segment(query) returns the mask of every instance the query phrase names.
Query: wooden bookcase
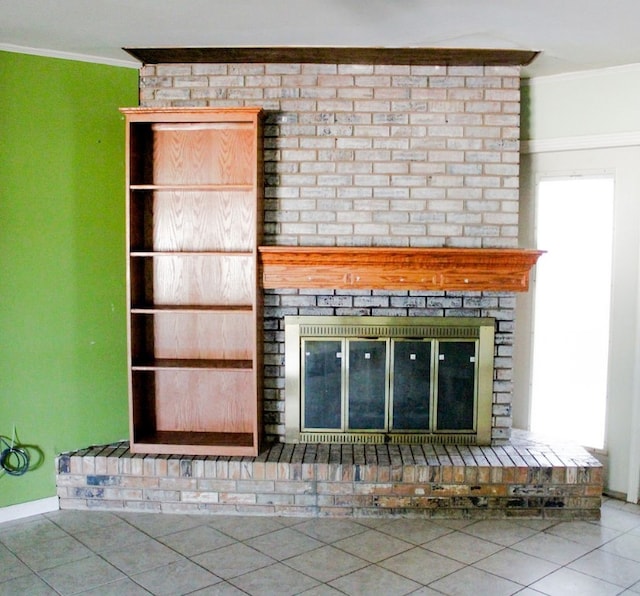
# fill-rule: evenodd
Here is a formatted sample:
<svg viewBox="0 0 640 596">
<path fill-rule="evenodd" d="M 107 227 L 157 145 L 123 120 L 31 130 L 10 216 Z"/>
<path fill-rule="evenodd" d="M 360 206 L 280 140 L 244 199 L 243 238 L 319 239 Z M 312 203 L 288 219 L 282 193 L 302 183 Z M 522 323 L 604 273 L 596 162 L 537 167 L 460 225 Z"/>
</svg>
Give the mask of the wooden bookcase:
<svg viewBox="0 0 640 596">
<path fill-rule="evenodd" d="M 261 431 L 262 311 L 257 249 L 262 226 L 262 112 L 257 108 L 122 108 L 126 121 L 127 163 L 127 285 L 128 311 L 130 440 L 132 452 L 201 455 L 258 455 Z"/>
</svg>

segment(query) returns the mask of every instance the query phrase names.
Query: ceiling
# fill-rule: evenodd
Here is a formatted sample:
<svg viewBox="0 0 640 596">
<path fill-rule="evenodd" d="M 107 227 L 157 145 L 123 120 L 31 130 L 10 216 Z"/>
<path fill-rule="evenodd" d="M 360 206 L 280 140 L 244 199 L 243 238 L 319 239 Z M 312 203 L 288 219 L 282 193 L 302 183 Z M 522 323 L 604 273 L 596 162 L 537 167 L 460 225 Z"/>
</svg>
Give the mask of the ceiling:
<svg viewBox="0 0 640 596">
<path fill-rule="evenodd" d="M 635 0 L 327 0 L 102 0 L 95 2 L 84 0 L 0 0 L 0 50 L 25 51 L 93 61 L 135 66 L 140 64 L 121 48 L 285 46 L 473 48 L 541 50 L 540 56 L 522 71 L 527 78 L 640 63 L 640 2 Z"/>
</svg>

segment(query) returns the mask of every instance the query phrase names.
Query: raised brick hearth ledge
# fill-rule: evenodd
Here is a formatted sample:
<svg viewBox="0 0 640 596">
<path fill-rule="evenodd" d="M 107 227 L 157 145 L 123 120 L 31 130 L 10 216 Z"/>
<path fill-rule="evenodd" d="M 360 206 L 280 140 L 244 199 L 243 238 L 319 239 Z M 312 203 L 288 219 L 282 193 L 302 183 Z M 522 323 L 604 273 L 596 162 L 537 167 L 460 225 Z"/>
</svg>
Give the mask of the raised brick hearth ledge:
<svg viewBox="0 0 640 596">
<path fill-rule="evenodd" d="M 56 459 L 58 495 L 61 509 L 89 509 L 221 514 L 296 516 L 412 516 L 428 518 L 506 518 L 599 519 L 603 478 L 601 464 L 583 448 L 569 444 L 544 441 L 521 431 L 514 431 L 510 444 L 490 447 L 439 445 L 364 445 L 276 444 L 255 457 L 228 457 L 131 454 L 127 442 L 87 448 L 62 454 Z"/>
</svg>

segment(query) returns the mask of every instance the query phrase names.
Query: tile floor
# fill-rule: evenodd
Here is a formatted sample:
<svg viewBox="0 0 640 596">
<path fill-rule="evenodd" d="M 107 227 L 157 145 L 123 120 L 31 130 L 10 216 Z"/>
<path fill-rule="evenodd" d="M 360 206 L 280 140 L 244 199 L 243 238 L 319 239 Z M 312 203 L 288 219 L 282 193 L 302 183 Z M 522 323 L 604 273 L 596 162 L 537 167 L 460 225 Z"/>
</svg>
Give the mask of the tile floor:
<svg viewBox="0 0 640 596">
<path fill-rule="evenodd" d="M 559 522 L 535 520 L 432 521 L 409 519 L 328 519 L 175 515 L 150 513 L 79 511 L 63 510 L 0 525 L 0 595 L 34 596 L 63 594 L 108 595 L 285 595 L 328 596 L 333 594 L 366 595 L 507 595 L 596 596 L 640 594 L 640 507 L 605 498 L 600 522 Z"/>
</svg>

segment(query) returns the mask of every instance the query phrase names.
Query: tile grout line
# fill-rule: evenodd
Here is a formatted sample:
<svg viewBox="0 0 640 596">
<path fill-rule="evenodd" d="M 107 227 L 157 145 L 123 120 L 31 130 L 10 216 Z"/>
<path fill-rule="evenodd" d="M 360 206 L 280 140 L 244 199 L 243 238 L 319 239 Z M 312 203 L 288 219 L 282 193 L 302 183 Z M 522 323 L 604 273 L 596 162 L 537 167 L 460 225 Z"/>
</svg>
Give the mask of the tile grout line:
<svg viewBox="0 0 640 596">
<path fill-rule="evenodd" d="M 275 531 L 290 529 L 318 541 L 321 545 L 308 551 L 276 560 L 276 564 L 281 564 L 312 579 L 320 585 L 329 585 L 334 581 L 347 576 L 355 572 L 350 572 L 325 582 L 308 575 L 292 566 L 287 564 L 288 560 L 305 553 L 310 553 L 321 548 L 329 546 L 347 553 L 363 561 L 366 565 L 362 568 L 377 567 L 382 570 L 392 573 L 407 580 L 415 582 L 411 577 L 382 566 L 381 563 L 401 554 L 410 552 L 415 549 L 420 549 L 443 556 L 462 565 L 458 571 L 471 568 L 520 585 L 525 589 L 563 569 L 579 574 L 591 580 L 604 582 L 623 590 L 628 589 L 639 582 L 626 586 L 621 586 L 610 581 L 569 567 L 582 558 L 600 550 L 604 546 L 615 540 L 624 536 L 636 536 L 640 525 L 640 511 L 626 511 L 631 508 L 606 498 L 602 506 L 608 511 L 614 511 L 630 518 L 629 527 L 623 530 L 619 530 L 603 524 L 602 521 L 585 521 L 595 528 L 599 527 L 610 531 L 616 534 L 594 546 L 587 543 L 578 541 L 566 536 L 555 534 L 551 531 L 562 523 L 572 523 L 568 522 L 557 521 L 546 527 L 537 529 L 515 520 L 507 520 L 515 527 L 519 526 L 533 531 L 532 535 L 518 540 L 512 544 L 508 545 L 496 543 L 489 539 L 474 534 L 468 531 L 471 527 L 480 523 L 486 523 L 491 524 L 492 520 L 478 520 L 460 528 L 452 528 L 439 524 L 435 521 L 427 520 L 431 524 L 450 530 L 441 536 L 457 534 L 464 534 L 500 547 L 496 552 L 469 563 L 463 562 L 445 555 L 429 550 L 428 545 L 439 537 L 433 538 L 417 544 L 403 539 L 392 533 L 386 533 L 381 527 L 393 525 L 394 519 L 385 520 L 379 527 L 375 524 L 368 526 L 353 519 L 349 521 L 359 526 L 360 530 L 356 535 L 362 534 L 368 531 L 372 531 L 401 540 L 409 547 L 405 550 L 375 562 L 371 562 L 356 554 L 346 551 L 335 545 L 340 539 L 330 540 L 313 536 L 295 527 L 305 523 L 305 522 L 317 520 L 317 518 L 299 518 L 299 521 L 288 524 L 281 524 L 280 528 L 243 539 L 239 539 L 210 524 L 215 520 L 202 517 L 202 523 L 193 527 L 207 526 L 228 537 L 235 543 L 239 543 L 258 552 L 265 554 L 251 546 L 248 542 L 256 537 L 265 536 Z M 507 551 L 512 551 L 524 554 L 558 566 L 556 570 L 548 573 L 525 585 L 497 573 L 479 568 L 477 564 L 497 554 Z M 589 548 L 582 554 L 571 560 L 561 564 L 512 548 L 531 537 L 544 535 L 544 533 Z M 110 514 L 116 519 L 126 524 L 145 535 L 149 539 L 164 547 L 169 549 L 179 556 L 181 561 L 189 561 L 219 579 L 219 583 L 225 582 L 235 586 L 232 581 L 226 580 L 200 564 L 192 560 L 193 555 L 186 555 L 160 540 L 165 536 L 170 536 L 185 530 L 177 530 L 154 536 L 150 533 L 127 518 L 132 512 L 123 512 L 124 516 L 117 512 Z M 82 544 L 93 554 L 117 570 L 125 577 L 139 585 L 132 577 L 111 563 L 76 536 L 86 530 L 67 530 L 64 525 L 56 521 L 54 515 L 43 515 L 38 518 L 46 520 L 63 533 L 62 537 L 53 538 L 50 540 L 58 540 L 70 538 Z M 29 571 L 54 589 L 37 571 L 33 570 L 17 552 L 7 546 L 2 539 L 2 528 L 0 524 L 0 541 L 11 554 L 24 564 Z M 429 586 L 433 583 L 457 573 L 454 571 L 427 584 L 420 584 Z M 636 561 L 614 553 L 608 553 L 614 556 L 630 561 Z M 159 565 L 143 572 L 163 567 Z M 121 580 L 115 580 L 101 585 L 107 585 Z M 222 547 L 217 547 L 208 552 L 214 552 Z M 92 555 L 88 555 L 77 560 L 82 560 Z M 153 515 L 140 512 L 139 515 Z M 341 521 L 333 519 L 337 524 Z M 246 571 L 243 575 L 252 571 Z M 318 521 L 322 521 L 322 517 Z"/>
</svg>

